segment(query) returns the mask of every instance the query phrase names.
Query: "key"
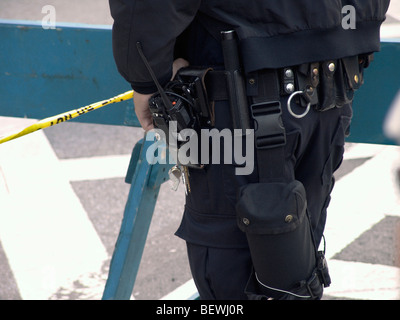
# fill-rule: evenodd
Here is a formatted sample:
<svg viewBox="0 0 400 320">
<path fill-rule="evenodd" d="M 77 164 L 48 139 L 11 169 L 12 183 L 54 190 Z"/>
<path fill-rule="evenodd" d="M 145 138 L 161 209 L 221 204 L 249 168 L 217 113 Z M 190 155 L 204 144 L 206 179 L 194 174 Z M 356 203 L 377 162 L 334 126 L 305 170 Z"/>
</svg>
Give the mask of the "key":
<svg viewBox="0 0 400 320">
<path fill-rule="evenodd" d="M 179 185 L 181 180 L 182 174 L 182 173 L 181 169 L 177 166 L 175 164 L 169 171 L 169 176 L 172 183 L 172 185 L 171 189 L 175 191 L 177 191 Z"/>
<path fill-rule="evenodd" d="M 185 185 L 185 187 L 186 195 L 191 192 L 191 190 L 189 178 L 189 172 L 188 167 L 184 166 L 183 169 L 183 171 L 182 178 Z"/>
</svg>

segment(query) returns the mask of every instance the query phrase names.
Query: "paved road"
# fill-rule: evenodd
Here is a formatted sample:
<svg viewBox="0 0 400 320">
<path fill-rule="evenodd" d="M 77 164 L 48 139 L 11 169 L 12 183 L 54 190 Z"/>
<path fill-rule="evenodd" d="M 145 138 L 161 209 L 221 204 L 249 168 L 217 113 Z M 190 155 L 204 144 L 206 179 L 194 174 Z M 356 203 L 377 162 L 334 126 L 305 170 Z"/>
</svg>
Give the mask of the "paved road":
<svg viewBox="0 0 400 320">
<path fill-rule="evenodd" d="M 103 290 L 109 262 L 117 236 L 129 188 L 123 181 L 133 145 L 142 137 L 141 129 L 74 123 L 70 122 L 47 129 L 3 145 L 0 152 L 0 299 L 100 299 Z M 326 299 L 399 299 L 400 282 L 398 254 L 400 250 L 399 229 L 400 219 L 399 190 L 395 175 L 400 159 L 399 149 L 395 147 L 352 144 L 347 146 L 346 158 L 337 176 L 337 183 L 333 193 L 326 233 L 329 264 L 334 283 L 326 292 Z M 183 207 L 183 188 L 174 193 L 165 183 L 161 190 L 132 298 L 137 299 L 159 299 L 185 284 L 191 291 L 192 285 L 183 243 L 173 235 L 179 223 Z M 28 1 L 2 0 L 0 4 L 0 19 L 42 20 L 41 7 L 50 3 L 57 9 L 57 21 L 110 24 L 107 0 L 75 1 L 48 1 L 32 0 Z M 400 34 L 400 5 L 394 3 L 383 34 L 388 37 Z M 0 134 L 27 125 L 31 120 L 0 117 Z"/>
</svg>

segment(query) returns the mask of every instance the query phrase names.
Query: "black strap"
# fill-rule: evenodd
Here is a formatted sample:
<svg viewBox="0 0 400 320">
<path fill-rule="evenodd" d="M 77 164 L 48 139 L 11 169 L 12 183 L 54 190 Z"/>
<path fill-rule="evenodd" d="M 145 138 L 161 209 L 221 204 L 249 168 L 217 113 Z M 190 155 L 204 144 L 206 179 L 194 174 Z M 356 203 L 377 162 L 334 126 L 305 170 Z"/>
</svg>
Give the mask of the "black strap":
<svg viewBox="0 0 400 320">
<path fill-rule="evenodd" d="M 210 101 L 220 101 L 227 100 L 229 99 L 227 85 L 226 75 L 225 71 L 220 71 L 214 70 L 209 72 L 208 72 L 205 78 L 205 83 L 207 91 Z"/>
<path fill-rule="evenodd" d="M 249 84 L 254 87 L 248 91 L 254 91 L 255 95 L 251 98 L 252 102 L 250 106 L 252 116 L 254 121 L 255 135 L 255 145 L 258 167 L 259 182 L 285 182 L 285 157 L 286 133 L 282 119 L 282 110 L 280 100 L 280 95 L 279 76 L 277 70 L 263 70 L 249 75 Z"/>
<path fill-rule="evenodd" d="M 250 112 L 254 122 L 256 155 L 258 163 L 259 182 L 280 182 L 285 180 L 285 155 L 284 150 L 286 143 L 286 134 L 282 119 L 282 110 L 280 100 L 279 70 L 270 69 L 266 69 L 251 73 L 247 76 L 248 86 L 247 91 L 251 101 Z M 212 70 L 206 74 L 206 85 L 209 99 L 213 101 L 228 100 L 228 97 L 225 72 Z"/>
</svg>

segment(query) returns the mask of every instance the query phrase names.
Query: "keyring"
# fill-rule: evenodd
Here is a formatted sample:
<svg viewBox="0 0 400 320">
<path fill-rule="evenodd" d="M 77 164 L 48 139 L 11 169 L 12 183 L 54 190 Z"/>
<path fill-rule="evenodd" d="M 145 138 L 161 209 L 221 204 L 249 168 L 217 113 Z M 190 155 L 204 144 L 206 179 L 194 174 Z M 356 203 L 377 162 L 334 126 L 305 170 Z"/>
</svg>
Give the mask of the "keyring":
<svg viewBox="0 0 400 320">
<path fill-rule="evenodd" d="M 298 119 L 300 119 L 306 116 L 310 110 L 311 106 L 311 102 L 309 103 L 308 104 L 304 113 L 300 114 L 297 114 L 293 112 L 291 106 L 291 102 L 294 96 L 295 96 L 299 94 L 303 94 L 303 92 L 301 91 L 297 91 L 293 93 L 292 93 L 289 98 L 287 104 L 287 108 L 290 114 L 294 117 Z"/>
</svg>

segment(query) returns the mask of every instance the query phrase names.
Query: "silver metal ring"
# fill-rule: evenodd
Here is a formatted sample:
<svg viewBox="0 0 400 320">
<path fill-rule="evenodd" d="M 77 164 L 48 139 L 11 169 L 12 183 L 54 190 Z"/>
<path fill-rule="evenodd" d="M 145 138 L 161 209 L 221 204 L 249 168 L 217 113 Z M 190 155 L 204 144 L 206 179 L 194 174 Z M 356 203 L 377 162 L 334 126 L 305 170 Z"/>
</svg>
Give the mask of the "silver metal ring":
<svg viewBox="0 0 400 320">
<path fill-rule="evenodd" d="M 310 110 L 311 106 L 311 102 L 309 103 L 308 104 L 304 113 L 300 114 L 297 114 L 293 112 L 291 106 L 291 102 L 294 96 L 304 93 L 301 91 L 297 91 L 293 93 L 292 93 L 289 98 L 287 104 L 287 108 L 290 114 L 294 117 L 298 119 L 300 119 L 306 116 Z"/>
</svg>

